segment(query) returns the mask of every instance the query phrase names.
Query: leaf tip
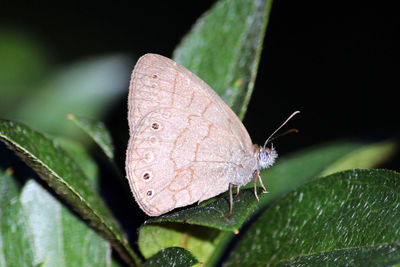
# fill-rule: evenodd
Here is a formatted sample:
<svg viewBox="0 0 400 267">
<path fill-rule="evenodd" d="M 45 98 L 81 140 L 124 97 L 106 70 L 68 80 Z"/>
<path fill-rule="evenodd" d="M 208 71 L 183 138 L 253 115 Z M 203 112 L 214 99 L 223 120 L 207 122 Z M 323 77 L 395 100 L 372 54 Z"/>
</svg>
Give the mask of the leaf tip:
<svg viewBox="0 0 400 267">
<path fill-rule="evenodd" d="M 70 120 L 76 120 L 76 116 L 74 114 L 70 113 L 69 113 L 65 116 Z"/>
</svg>

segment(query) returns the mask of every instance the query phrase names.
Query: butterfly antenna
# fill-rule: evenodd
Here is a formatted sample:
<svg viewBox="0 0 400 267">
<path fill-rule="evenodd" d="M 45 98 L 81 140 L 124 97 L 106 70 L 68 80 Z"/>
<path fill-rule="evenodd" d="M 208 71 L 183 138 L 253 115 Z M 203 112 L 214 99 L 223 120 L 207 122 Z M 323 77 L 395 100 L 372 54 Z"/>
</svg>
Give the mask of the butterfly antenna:
<svg viewBox="0 0 400 267">
<path fill-rule="evenodd" d="M 286 124 L 289 120 L 297 114 L 301 112 L 300 111 L 296 111 L 294 112 L 279 126 L 268 138 L 264 144 L 264 148 L 265 148 L 267 144 L 271 141 L 273 136 Z M 284 133 L 287 134 L 287 133 L 295 131 L 295 132 L 298 130 L 293 129 L 286 132 Z"/>
<path fill-rule="evenodd" d="M 297 129 L 291 128 L 293 129 L 290 129 L 282 133 L 271 138 L 270 138 L 269 142 L 273 142 L 272 141 L 281 137 L 290 133 L 297 133 L 300 131 Z"/>
</svg>

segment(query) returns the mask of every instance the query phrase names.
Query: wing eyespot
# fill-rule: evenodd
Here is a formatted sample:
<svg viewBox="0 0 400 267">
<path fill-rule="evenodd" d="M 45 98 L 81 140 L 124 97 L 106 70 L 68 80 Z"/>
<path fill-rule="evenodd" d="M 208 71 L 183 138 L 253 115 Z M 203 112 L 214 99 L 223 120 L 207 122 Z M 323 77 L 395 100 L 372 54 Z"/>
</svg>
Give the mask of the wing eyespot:
<svg viewBox="0 0 400 267">
<path fill-rule="evenodd" d="M 148 163 L 152 162 L 154 159 L 154 154 L 150 151 L 149 151 L 145 153 L 144 156 L 144 160 Z"/>
<path fill-rule="evenodd" d="M 148 171 L 147 171 L 145 172 L 144 172 L 142 176 L 143 180 L 148 181 L 150 181 L 152 178 L 152 173 Z"/>
<path fill-rule="evenodd" d="M 151 145 L 157 145 L 158 144 L 158 140 L 157 137 L 153 136 L 150 136 L 149 139 L 149 143 L 150 141 Z"/>
<path fill-rule="evenodd" d="M 153 190 L 151 190 L 153 189 L 149 190 L 146 192 L 146 196 L 150 198 L 151 197 L 153 196 Z"/>
<path fill-rule="evenodd" d="M 151 128 L 155 131 L 157 131 L 161 129 L 161 127 L 160 123 L 156 122 L 154 122 L 151 124 Z"/>
</svg>

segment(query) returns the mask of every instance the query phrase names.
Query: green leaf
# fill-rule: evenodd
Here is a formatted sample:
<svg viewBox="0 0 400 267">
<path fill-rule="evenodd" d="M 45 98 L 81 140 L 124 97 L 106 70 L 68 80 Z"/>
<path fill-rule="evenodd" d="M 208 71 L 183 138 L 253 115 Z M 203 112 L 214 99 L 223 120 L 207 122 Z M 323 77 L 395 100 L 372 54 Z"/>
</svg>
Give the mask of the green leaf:
<svg viewBox="0 0 400 267">
<path fill-rule="evenodd" d="M 338 141 L 331 143 L 315 146 L 292 154 L 277 160 L 277 164 L 266 170 L 261 173 L 262 180 L 269 193 L 263 195 L 257 208 L 260 209 L 268 205 L 277 197 L 297 187 L 307 181 L 318 176 L 323 172 L 342 158 L 355 151 L 355 150 L 370 145 L 355 141 Z M 249 183 L 245 188 L 253 187 Z"/>
<path fill-rule="evenodd" d="M 146 267 L 156 266 L 154 267 L 163 266 L 168 266 L 183 267 L 192 266 L 198 262 L 196 258 L 188 251 L 182 248 L 176 247 L 171 247 L 163 250 L 158 253 L 149 259 L 143 266 Z"/>
<path fill-rule="evenodd" d="M 85 148 L 79 143 L 69 139 L 61 137 L 54 139 L 56 143 L 60 145 L 75 161 L 77 163 L 93 185 L 94 188 L 98 189 L 98 177 L 99 169 L 97 164 Z"/>
<path fill-rule="evenodd" d="M 219 230 L 213 229 L 206 227 L 175 223 L 161 224 L 151 224 L 144 226 L 140 229 L 138 243 L 140 249 L 143 255 L 147 259 L 154 255 L 161 250 L 173 246 L 179 246 L 191 251 L 201 262 L 206 262 L 215 249 L 215 247 L 219 242 Z"/>
<path fill-rule="evenodd" d="M 275 265 L 291 266 L 296 265 L 339 265 L 343 264 L 355 266 L 374 265 L 388 265 L 400 263 L 400 200 L 400 174 L 392 171 L 384 170 L 352 170 L 333 174 L 301 186 L 273 204 L 249 229 L 232 252 L 226 266 L 238 266 L 238 264 L 246 266 Z"/>
<path fill-rule="evenodd" d="M 194 72 L 212 85 L 220 95 L 227 94 L 226 100 L 232 105 L 238 108 L 234 111 L 244 113 L 253 87 L 265 31 L 269 16 L 271 1 L 262 0 L 236 1 L 225 1 L 220 1 L 210 10 L 202 16 L 175 51 L 174 59 Z M 248 192 L 243 192 L 235 201 L 235 208 L 244 212 L 235 212 L 231 218 L 227 219 L 229 204 L 226 200 L 218 201 L 207 207 L 197 207 L 193 209 L 175 214 L 158 217 L 157 221 L 167 220 L 178 221 L 184 221 L 200 225 L 211 226 L 225 230 L 237 231 L 238 227 L 242 224 L 249 210 L 248 206 L 241 207 L 244 198 L 255 203 L 255 198 L 249 198 Z M 204 216 L 206 210 L 214 214 L 214 216 Z"/>
<path fill-rule="evenodd" d="M 375 167 L 380 165 L 394 155 L 395 152 L 398 148 L 398 143 L 393 140 L 388 140 L 380 142 L 374 143 L 364 145 L 343 157 L 339 159 L 330 166 L 323 171 L 320 175 L 325 176 L 331 174 L 335 172 L 356 168 L 370 168 Z"/>
<path fill-rule="evenodd" d="M 120 99 L 121 95 L 126 93 L 126 85 L 129 80 L 131 64 L 129 59 L 124 55 L 110 55 L 94 58 L 87 59 L 62 68 L 49 75 L 46 81 L 43 81 L 41 85 L 30 90 L 31 95 L 27 94 L 18 105 L 18 110 L 12 110 L 2 116 L 9 119 L 23 122 L 30 125 L 35 129 L 55 135 L 74 136 L 81 135 L 81 131 L 65 123 L 64 119 L 67 114 L 73 112 L 82 116 L 99 119 L 110 110 L 111 106 L 116 100 Z"/>
<path fill-rule="evenodd" d="M 234 211 L 228 219 L 228 216 L 230 204 L 229 203 L 229 196 L 221 198 L 217 198 L 217 200 L 205 206 L 201 205 L 170 213 L 154 218 L 147 220 L 146 224 L 150 223 L 177 222 L 192 224 L 211 227 L 221 230 L 227 231 L 231 231 L 235 233 L 239 232 L 239 227 L 243 224 L 247 217 L 247 216 L 257 203 L 253 190 L 241 190 L 239 196 L 234 198 L 233 207 L 234 207 Z"/>
<path fill-rule="evenodd" d="M 21 202 L 25 211 L 33 237 L 33 243 L 35 250 L 35 263 L 39 263 L 44 262 L 43 266 L 111 266 L 111 249 L 109 243 L 96 233 L 86 224 L 58 201 L 37 183 L 30 179 L 25 186 L 21 194 Z"/>
<path fill-rule="evenodd" d="M 173 59 L 195 73 L 212 87 L 224 100 L 240 118 L 244 117 L 253 89 L 261 53 L 265 32 L 269 17 L 272 1 L 266 0 L 224 0 L 218 2 L 206 13 L 199 19 L 174 52 Z"/>
<path fill-rule="evenodd" d="M 12 149 L 31 167 L 38 173 L 41 178 L 45 181 L 70 205 L 102 235 L 108 240 L 120 254 L 123 259 L 132 264 L 138 264 L 139 260 L 138 258 L 129 247 L 122 235 L 122 232 L 103 201 L 94 189 L 93 185 L 88 179 L 78 165 L 59 145 L 49 138 L 38 132 L 31 129 L 25 125 L 10 121 L 0 120 L 0 140 L 4 142 Z"/>
<path fill-rule="evenodd" d="M 175 51 L 173 59 L 195 73 L 211 86 L 233 109 L 240 118 L 244 116 L 253 88 L 261 52 L 262 44 L 269 16 L 272 1 L 262 0 L 236 0 L 228 1 L 224 0 L 218 2 L 205 14 L 200 18 L 189 33 Z M 188 222 L 201 225 L 209 225 L 231 231 L 236 231 L 250 209 L 243 208 L 243 213 L 239 211 L 243 199 L 250 195 L 243 191 L 239 198 L 235 199 L 235 211 L 230 219 L 226 219 L 227 211 L 227 200 L 223 199 L 209 207 L 195 207 L 187 211 L 183 211 L 177 214 L 172 213 L 161 219 L 178 222 Z M 144 255 L 152 255 L 157 251 L 168 246 L 169 241 L 176 240 L 175 245 L 182 246 L 181 240 L 193 239 L 191 228 L 198 228 L 198 226 L 189 226 L 188 231 L 181 230 L 171 231 L 168 226 L 172 223 L 164 223 L 158 224 L 156 219 L 141 228 L 139 236 L 147 236 L 146 240 L 139 238 L 139 246 Z M 199 241 L 200 247 L 209 247 L 205 250 L 190 249 L 200 259 L 208 259 L 212 252 L 208 244 L 214 244 L 218 239 Z M 202 216 L 201 213 L 206 208 L 214 214 L 218 214 L 217 218 Z M 150 245 L 153 238 L 153 247 L 142 245 L 148 241 Z M 150 234 L 154 231 L 162 235 Z M 171 235 L 177 238 L 164 238 Z M 219 230 L 208 230 L 217 233 Z M 254 197 L 248 200 L 254 202 Z"/>
<path fill-rule="evenodd" d="M 312 266 L 318 263 L 328 263 L 325 265 L 340 266 L 399 266 L 400 259 L 398 251 L 400 250 L 400 242 L 396 242 L 392 244 L 380 245 L 373 248 L 369 247 L 346 248 L 319 253 L 315 255 L 309 255 L 297 258 L 277 264 L 279 266 Z"/>
<path fill-rule="evenodd" d="M 11 175 L 10 171 L 4 172 L 0 169 L 0 266 L 32 266 L 34 256 L 33 253 L 32 237 L 20 202 L 18 198 L 19 194 L 16 183 Z"/>
<path fill-rule="evenodd" d="M 72 114 L 68 114 L 66 117 L 72 121 L 92 138 L 100 147 L 109 159 L 113 159 L 114 155 L 114 148 L 112 144 L 112 139 L 110 134 L 103 123 L 95 120 L 93 120 Z"/>
<path fill-rule="evenodd" d="M 306 149 L 279 159 L 278 163 L 263 173 L 264 183 L 270 193 L 259 195 L 261 201 L 257 203 L 254 196 L 253 189 L 247 190 L 241 190 L 239 197 L 234 197 L 234 202 L 232 218 L 227 218 L 229 203 L 227 198 L 216 197 L 203 206 L 195 206 L 150 219 L 141 227 L 138 241 L 140 249 L 143 255 L 152 255 L 161 249 L 171 246 L 181 246 L 184 240 L 191 240 L 199 225 L 211 227 L 229 232 L 218 232 L 218 229 L 210 238 L 202 238 L 194 247 L 187 247 L 199 260 L 208 263 L 218 261 L 224 250 L 219 246 L 226 246 L 233 237 L 232 232 L 237 232 L 243 223 L 255 210 L 259 210 L 268 205 L 273 199 L 315 177 L 331 164 L 351 152 L 361 147 L 363 143 L 340 141 Z M 172 223 L 185 223 L 185 228 L 175 228 L 172 232 L 169 228 Z M 198 250 L 202 241 L 207 250 Z M 248 186 L 253 188 L 252 183 Z"/>
</svg>

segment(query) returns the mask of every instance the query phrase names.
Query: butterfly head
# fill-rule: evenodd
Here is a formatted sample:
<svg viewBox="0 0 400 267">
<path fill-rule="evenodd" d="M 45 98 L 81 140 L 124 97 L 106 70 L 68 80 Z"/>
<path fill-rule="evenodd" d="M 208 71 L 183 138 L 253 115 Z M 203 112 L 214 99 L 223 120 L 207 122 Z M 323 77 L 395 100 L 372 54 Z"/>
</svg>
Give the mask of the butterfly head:
<svg viewBox="0 0 400 267">
<path fill-rule="evenodd" d="M 271 147 L 259 147 L 257 152 L 258 168 L 260 170 L 267 168 L 274 164 L 275 161 L 278 155 L 275 149 L 271 143 Z"/>
</svg>

